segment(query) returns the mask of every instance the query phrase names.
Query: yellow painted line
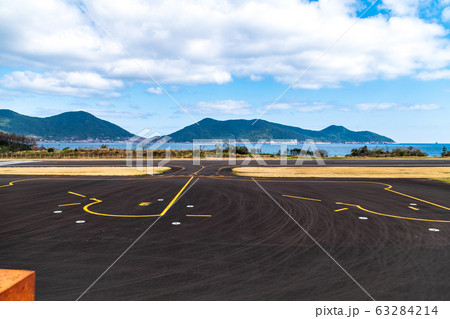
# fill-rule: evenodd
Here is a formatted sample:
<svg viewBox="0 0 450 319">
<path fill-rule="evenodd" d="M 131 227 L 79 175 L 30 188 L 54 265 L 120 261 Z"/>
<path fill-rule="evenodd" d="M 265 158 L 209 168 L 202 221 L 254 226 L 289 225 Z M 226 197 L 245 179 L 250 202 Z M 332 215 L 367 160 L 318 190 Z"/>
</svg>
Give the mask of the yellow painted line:
<svg viewBox="0 0 450 319">
<path fill-rule="evenodd" d="M 202 168 L 195 172 L 194 175 L 198 175 L 196 174 L 198 173 L 206 167 L 202 165 L 201 164 Z"/>
<path fill-rule="evenodd" d="M 138 205 L 141 206 L 148 206 L 152 203 L 150 202 L 142 202 Z"/>
<path fill-rule="evenodd" d="M 89 207 L 96 204 L 101 203 L 102 201 L 95 198 L 90 198 L 93 202 L 84 206 L 83 209 L 85 211 L 91 214 L 102 216 L 111 217 L 118 217 L 129 218 L 136 217 L 134 218 L 143 217 L 158 217 L 161 215 L 118 215 L 110 214 L 98 213 L 90 210 Z"/>
<path fill-rule="evenodd" d="M 333 211 L 338 212 L 348 210 L 348 208 L 342 208 L 340 209 L 335 210 Z"/>
<path fill-rule="evenodd" d="M 420 201 L 437 207 L 445 209 L 450 211 L 450 208 L 444 206 L 431 202 L 421 199 L 396 191 L 392 190 L 392 186 L 388 184 L 385 184 L 389 186 L 385 189 L 385 190 L 398 194 L 402 196 L 403 196 Z"/>
<path fill-rule="evenodd" d="M 165 215 L 170 208 L 182 193 L 188 185 L 192 180 L 194 177 L 193 175 L 188 181 L 177 194 L 168 205 L 160 215 L 163 216 Z"/>
<path fill-rule="evenodd" d="M 320 202 L 323 200 L 309 198 L 303 197 L 294 196 L 290 195 L 283 195 L 281 196 L 287 197 L 301 199 L 313 201 L 317 201 Z"/>
<path fill-rule="evenodd" d="M 419 209 L 415 207 L 409 206 L 407 207 L 413 210 L 418 211 Z"/>
<path fill-rule="evenodd" d="M 185 216 L 190 217 L 212 217 L 212 215 L 196 215 L 188 214 Z"/>
<path fill-rule="evenodd" d="M 401 219 L 419 221 L 431 222 L 450 223 L 450 220 L 437 220 L 423 219 L 407 217 L 400 216 L 394 215 L 385 214 L 372 211 L 364 208 L 359 205 L 343 203 L 341 202 L 337 202 L 337 204 L 355 207 L 361 210 L 369 213 L 387 217 Z"/>
<path fill-rule="evenodd" d="M 68 204 L 63 204 L 57 206 L 59 207 L 70 206 L 79 205 L 82 203 L 70 203 Z"/>
<path fill-rule="evenodd" d="M 8 187 L 13 186 L 14 186 L 15 183 L 20 182 L 27 181 L 36 180 L 40 180 L 38 179 L 23 179 L 21 180 L 17 180 L 13 181 L 8 184 L 0 186 L 0 188 Z"/>
<path fill-rule="evenodd" d="M 68 193 L 74 195 L 85 198 L 87 196 L 79 194 L 74 192 L 68 191 Z"/>
<path fill-rule="evenodd" d="M 188 181 L 177 194 L 168 205 L 161 214 L 147 215 L 125 215 L 107 214 L 95 212 L 91 210 L 90 211 L 90 207 L 97 204 L 102 202 L 103 201 L 95 198 L 90 198 L 93 202 L 88 204 L 83 207 L 83 210 L 87 212 L 88 213 L 101 216 L 111 217 L 132 218 L 158 217 L 163 216 L 166 214 L 166 213 L 182 193 L 194 177 L 192 176 Z"/>
</svg>

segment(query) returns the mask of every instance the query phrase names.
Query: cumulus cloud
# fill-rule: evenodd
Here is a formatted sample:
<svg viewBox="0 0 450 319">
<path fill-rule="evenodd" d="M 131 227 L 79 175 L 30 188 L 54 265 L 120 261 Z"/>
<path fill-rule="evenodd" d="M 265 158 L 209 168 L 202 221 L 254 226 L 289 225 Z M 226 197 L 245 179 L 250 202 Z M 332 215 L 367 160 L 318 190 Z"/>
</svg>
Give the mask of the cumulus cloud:
<svg viewBox="0 0 450 319">
<path fill-rule="evenodd" d="M 223 101 L 200 102 L 196 104 L 193 108 L 191 108 L 193 112 L 197 113 L 212 114 L 223 114 L 242 115 L 246 115 L 254 113 L 250 110 L 251 105 L 245 101 L 227 100 L 221 100 Z"/>
<path fill-rule="evenodd" d="M 147 92 L 151 94 L 159 95 L 163 94 L 163 89 L 162 91 L 161 87 L 151 87 L 146 90 L 146 92 Z"/>
<path fill-rule="evenodd" d="M 170 0 L 155 2 L 140 0 L 121 1 L 89 0 L 82 1 L 86 9 L 136 60 L 130 59 L 70 1 L 48 0 L 44 2 L 28 0 L 0 0 L 0 39 L 2 46 L 0 58 L 5 65 L 15 65 L 24 69 L 71 73 L 75 71 L 98 74 L 105 78 L 151 83 L 145 71 L 164 84 L 200 84 L 209 83 L 222 84 L 232 81 L 234 77 L 246 77 L 254 81 L 272 77 L 278 82 L 290 84 L 332 43 L 342 35 L 357 19 L 356 10 L 360 8 L 355 0 L 326 0 L 314 1 L 270 0 L 214 1 L 210 0 L 184 1 Z M 427 0 L 384 0 L 382 5 L 391 12 L 391 16 L 377 15 L 362 19 L 300 80 L 296 87 L 314 89 L 325 87 L 338 87 L 343 82 L 357 83 L 383 78 L 391 79 L 403 76 L 413 76 L 425 72 L 437 72 L 450 66 L 449 42 L 445 28 L 437 23 L 420 19 L 416 13 Z"/>
<path fill-rule="evenodd" d="M 87 96 L 95 94 L 100 94 L 105 91 L 112 90 L 123 87 L 123 81 L 111 79 L 106 79 L 95 73 L 87 72 L 64 72 L 44 73 L 42 74 L 29 71 L 16 71 L 6 75 L 0 80 L 0 84 L 9 89 L 39 93 L 78 96 Z"/>
</svg>

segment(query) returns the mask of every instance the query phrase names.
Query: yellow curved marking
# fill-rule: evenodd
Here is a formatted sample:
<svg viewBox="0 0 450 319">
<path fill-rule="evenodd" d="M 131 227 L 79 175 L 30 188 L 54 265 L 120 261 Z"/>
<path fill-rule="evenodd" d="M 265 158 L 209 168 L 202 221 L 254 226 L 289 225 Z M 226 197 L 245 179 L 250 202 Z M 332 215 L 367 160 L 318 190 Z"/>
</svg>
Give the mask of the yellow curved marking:
<svg viewBox="0 0 450 319">
<path fill-rule="evenodd" d="M 38 179 L 21 179 L 23 180 L 19 180 L 13 181 L 8 184 L 0 186 L 0 188 L 8 187 L 13 186 L 14 186 L 14 183 L 26 181 L 36 180 L 40 180 Z"/>
<path fill-rule="evenodd" d="M 95 212 L 90 210 L 89 207 L 102 202 L 102 200 L 99 200 L 95 198 L 94 198 L 89 199 L 93 201 L 93 202 L 84 206 L 83 209 L 85 211 L 91 214 L 102 216 L 113 217 L 156 217 L 161 216 L 159 215 L 121 215 L 107 214 Z"/>
<path fill-rule="evenodd" d="M 359 205 L 343 203 L 341 202 L 337 202 L 336 204 L 355 207 L 361 210 L 369 213 L 387 217 L 401 219 L 419 221 L 430 222 L 449 223 L 450 223 L 450 220 L 436 220 L 424 219 L 408 217 L 399 216 L 395 215 L 391 215 L 382 213 L 375 212 L 364 208 Z"/>
<path fill-rule="evenodd" d="M 290 195 L 283 195 L 281 196 L 287 197 L 301 199 L 312 201 L 316 201 L 320 202 L 323 200 L 309 198 L 303 197 L 294 196 Z"/>
<path fill-rule="evenodd" d="M 81 205 L 81 203 L 71 203 L 67 204 L 63 204 L 57 206 L 59 207 L 70 206 L 78 205 Z"/>
<path fill-rule="evenodd" d="M 109 217 L 138 218 L 153 217 L 157 217 L 164 216 L 170 208 L 175 202 L 185 189 L 192 180 L 194 178 L 193 175 L 177 194 L 168 205 L 161 214 L 153 215 L 125 215 L 107 214 L 95 212 L 91 210 L 90 211 L 90 207 L 99 203 L 103 202 L 104 201 L 94 198 L 90 198 L 93 202 L 88 204 L 83 207 L 83 210 L 87 212 L 88 213 L 96 215 Z"/>
<path fill-rule="evenodd" d="M 198 175 L 196 174 L 198 173 L 206 167 L 202 165 L 201 164 L 202 168 L 195 172 L 194 175 Z"/>
</svg>

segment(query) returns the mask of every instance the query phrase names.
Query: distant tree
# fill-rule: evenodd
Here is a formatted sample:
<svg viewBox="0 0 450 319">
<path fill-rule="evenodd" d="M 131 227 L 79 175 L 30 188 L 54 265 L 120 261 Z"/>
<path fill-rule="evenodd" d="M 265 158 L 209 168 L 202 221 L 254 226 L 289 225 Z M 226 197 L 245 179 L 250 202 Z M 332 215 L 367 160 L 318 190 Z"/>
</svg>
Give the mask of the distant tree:
<svg viewBox="0 0 450 319">
<path fill-rule="evenodd" d="M 449 157 L 450 155 L 450 151 L 447 151 L 447 148 L 444 146 L 442 150 L 441 156 L 444 157 Z"/>
</svg>

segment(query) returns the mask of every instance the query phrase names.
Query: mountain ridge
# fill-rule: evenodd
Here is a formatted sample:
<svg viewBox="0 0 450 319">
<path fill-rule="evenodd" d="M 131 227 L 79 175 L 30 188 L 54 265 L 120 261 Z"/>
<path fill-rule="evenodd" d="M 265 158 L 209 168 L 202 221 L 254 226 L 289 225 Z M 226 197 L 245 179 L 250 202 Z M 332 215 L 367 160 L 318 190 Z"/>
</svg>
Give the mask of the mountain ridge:
<svg viewBox="0 0 450 319">
<path fill-rule="evenodd" d="M 206 118 L 195 124 L 190 125 L 169 135 L 171 138 L 170 142 L 190 142 L 194 139 L 235 139 L 238 141 L 244 139 L 255 142 L 263 139 L 267 140 L 280 139 L 295 139 L 302 142 L 308 139 L 312 139 L 316 142 L 339 143 L 396 143 L 392 139 L 369 131 L 351 131 L 343 126 L 335 125 L 331 125 L 319 131 L 305 129 L 262 120 L 254 121 L 256 120 L 243 120 L 243 119 L 219 121 L 211 118 Z"/>
<path fill-rule="evenodd" d="M 237 119 L 220 121 L 210 118 L 205 118 L 197 123 L 185 127 L 168 135 L 171 137 L 170 142 L 191 142 L 195 139 L 234 139 L 238 141 L 247 140 L 253 142 L 264 140 L 296 140 L 300 143 L 310 138 L 316 142 L 337 143 L 394 143 L 393 139 L 368 131 L 351 131 L 343 126 L 331 125 L 318 131 L 261 120 L 253 120 Z M 0 109 L 0 131 L 35 137 L 40 140 L 53 141 L 124 141 L 134 136 L 134 135 L 115 124 L 98 118 L 86 111 L 71 111 L 48 117 L 35 117 L 23 115 L 9 109 Z"/>
<path fill-rule="evenodd" d="M 9 133 L 13 133 L 28 136 L 32 136 L 42 140 L 65 141 L 96 140 L 107 141 L 122 141 L 134 136 L 134 135 L 115 124 L 98 118 L 88 112 L 82 111 L 71 111 L 48 117 L 35 117 L 24 115 L 8 109 L 0 109 L 0 130 Z"/>
</svg>

